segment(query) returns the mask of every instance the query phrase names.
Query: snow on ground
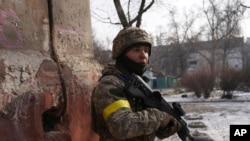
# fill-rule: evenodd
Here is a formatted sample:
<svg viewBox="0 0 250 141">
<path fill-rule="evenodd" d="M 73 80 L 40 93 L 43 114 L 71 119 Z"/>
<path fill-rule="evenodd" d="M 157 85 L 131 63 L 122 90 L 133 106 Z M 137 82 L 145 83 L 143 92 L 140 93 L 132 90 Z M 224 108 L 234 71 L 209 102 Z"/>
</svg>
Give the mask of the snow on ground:
<svg viewBox="0 0 250 141">
<path fill-rule="evenodd" d="M 192 92 L 179 94 L 175 95 L 163 95 L 167 102 L 180 102 L 183 108 L 186 112 L 186 116 L 201 116 L 203 119 L 193 120 L 182 118 L 187 122 L 188 126 L 191 122 L 202 122 L 208 127 L 204 128 L 192 128 L 188 127 L 192 133 L 195 131 L 208 134 L 209 137 L 214 141 L 229 141 L 230 125 L 239 124 L 246 125 L 250 125 L 250 93 L 242 92 L 234 92 L 233 95 L 234 95 L 233 99 L 221 99 L 222 91 L 216 91 L 211 94 L 211 97 L 207 99 L 203 98 L 197 98 Z M 180 141 L 179 137 L 176 135 L 163 140 L 161 141 Z M 161 91 L 162 94 L 167 94 L 172 92 L 166 91 Z M 182 96 L 184 94 L 188 96 L 184 98 Z M 156 141 L 160 141 L 158 138 Z"/>
</svg>

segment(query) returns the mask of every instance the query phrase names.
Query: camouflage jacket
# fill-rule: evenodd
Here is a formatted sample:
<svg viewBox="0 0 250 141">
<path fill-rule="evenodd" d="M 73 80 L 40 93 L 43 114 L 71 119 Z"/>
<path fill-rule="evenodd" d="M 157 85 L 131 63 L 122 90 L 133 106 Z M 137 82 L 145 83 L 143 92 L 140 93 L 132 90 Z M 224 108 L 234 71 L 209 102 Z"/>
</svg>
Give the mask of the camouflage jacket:
<svg viewBox="0 0 250 141">
<path fill-rule="evenodd" d="M 103 70 L 103 77 L 101 78 L 93 91 L 91 99 L 92 123 L 92 127 L 95 132 L 99 134 L 100 138 L 100 141 L 154 141 L 158 129 L 163 118 L 162 113 L 157 109 L 152 108 L 144 109 L 143 110 L 141 101 L 134 99 L 127 99 L 123 89 L 126 83 L 119 77 L 122 73 L 123 76 L 128 77 L 131 75 L 125 69 L 118 65 L 112 65 Z"/>
</svg>

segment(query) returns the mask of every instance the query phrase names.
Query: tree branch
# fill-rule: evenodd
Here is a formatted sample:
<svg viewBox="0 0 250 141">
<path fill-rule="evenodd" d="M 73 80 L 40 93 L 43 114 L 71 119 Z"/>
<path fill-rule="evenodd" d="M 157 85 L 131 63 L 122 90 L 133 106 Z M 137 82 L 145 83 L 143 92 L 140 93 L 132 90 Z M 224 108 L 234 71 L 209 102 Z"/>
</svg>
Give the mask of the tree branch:
<svg viewBox="0 0 250 141">
<path fill-rule="evenodd" d="M 115 5 L 116 11 L 117 9 L 118 16 L 120 20 L 123 27 L 126 28 L 124 27 L 129 27 L 130 26 L 128 22 L 124 13 L 124 11 L 121 5 L 120 0 L 113 0 L 113 1 Z"/>
<path fill-rule="evenodd" d="M 137 23 L 139 19 L 141 23 L 142 14 L 145 12 L 154 4 L 155 0 L 152 0 L 150 4 L 148 6 L 147 5 L 145 9 L 144 7 L 145 5 L 145 0 L 144 0 L 141 2 L 143 3 L 143 1 L 144 1 L 144 4 L 143 4 L 142 5 L 141 3 L 140 9 L 137 16 L 128 23 L 131 25 L 135 22 L 137 21 Z M 138 27 L 141 25 L 139 24 L 137 27 Z M 141 12 L 141 15 L 138 14 Z"/>
<path fill-rule="evenodd" d="M 240 5 L 245 8 L 250 8 L 250 6 L 247 6 L 241 3 Z"/>
<path fill-rule="evenodd" d="M 145 5 L 145 0 L 142 0 L 138 13 L 137 24 L 136 22 L 136 27 L 140 27 L 141 23 L 142 13 L 143 15 L 143 9 Z"/>
</svg>

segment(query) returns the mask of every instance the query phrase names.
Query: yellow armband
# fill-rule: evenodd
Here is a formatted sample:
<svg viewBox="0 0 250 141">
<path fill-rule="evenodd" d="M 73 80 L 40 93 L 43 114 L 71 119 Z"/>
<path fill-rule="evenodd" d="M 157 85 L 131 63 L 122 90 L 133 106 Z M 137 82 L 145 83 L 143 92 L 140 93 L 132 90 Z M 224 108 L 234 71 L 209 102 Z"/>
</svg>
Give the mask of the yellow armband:
<svg viewBox="0 0 250 141">
<path fill-rule="evenodd" d="M 105 108 L 103 112 L 103 116 L 105 120 L 113 113 L 122 108 L 130 108 L 130 105 L 128 101 L 126 100 L 118 100 L 110 104 L 106 107 Z"/>
</svg>

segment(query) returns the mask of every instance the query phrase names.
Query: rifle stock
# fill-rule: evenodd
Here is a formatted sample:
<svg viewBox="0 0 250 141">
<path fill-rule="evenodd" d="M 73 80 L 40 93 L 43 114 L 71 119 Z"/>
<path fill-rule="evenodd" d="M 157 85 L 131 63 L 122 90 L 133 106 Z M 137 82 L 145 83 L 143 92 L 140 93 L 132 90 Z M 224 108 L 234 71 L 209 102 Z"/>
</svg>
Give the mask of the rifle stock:
<svg viewBox="0 0 250 141">
<path fill-rule="evenodd" d="M 143 101 L 145 106 L 149 108 L 156 108 L 167 113 L 171 115 L 178 120 L 181 125 L 181 128 L 177 133 L 179 137 L 182 141 L 188 141 L 193 140 L 193 138 L 190 134 L 190 132 L 188 128 L 187 127 L 187 123 L 183 120 L 182 116 L 186 115 L 185 114 L 184 110 L 182 109 L 180 104 L 176 102 L 174 102 L 173 101 L 172 106 L 162 97 L 160 92 L 158 91 L 153 91 L 141 77 L 137 75 L 133 74 L 126 84 L 124 90 L 127 95 L 127 96 L 140 99 Z"/>
</svg>

